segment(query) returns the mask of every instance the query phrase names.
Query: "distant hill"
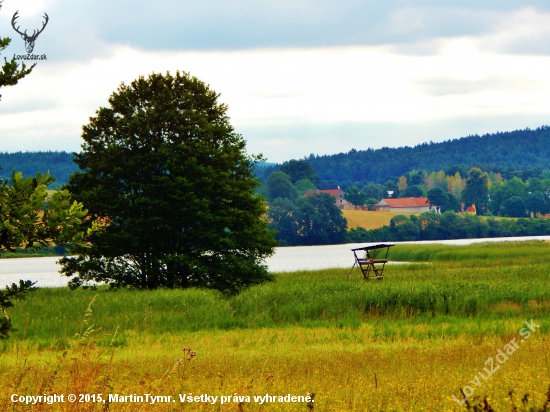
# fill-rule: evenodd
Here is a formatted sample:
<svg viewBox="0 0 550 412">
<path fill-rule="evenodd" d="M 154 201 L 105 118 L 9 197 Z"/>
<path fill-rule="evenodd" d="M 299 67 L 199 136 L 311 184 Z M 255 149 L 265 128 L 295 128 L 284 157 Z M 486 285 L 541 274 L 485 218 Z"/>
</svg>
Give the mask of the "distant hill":
<svg viewBox="0 0 550 412">
<path fill-rule="evenodd" d="M 73 160 L 74 156 L 70 153 L 62 151 L 48 151 L 46 152 L 24 152 L 4 153 L 0 152 L 0 178 L 3 179 L 10 177 L 13 169 L 17 172 L 22 172 L 24 177 L 34 176 L 38 173 L 44 173 L 48 172 L 57 179 L 49 188 L 61 187 L 62 185 L 67 183 L 70 175 L 80 170 Z M 263 162 L 256 165 L 258 169 L 274 167 L 276 163 L 269 163 Z"/>
<path fill-rule="evenodd" d="M 412 147 L 389 148 L 358 150 L 354 149 L 347 153 L 319 156 L 311 156 L 305 159 L 312 166 L 323 181 L 379 182 L 384 183 L 388 180 L 394 180 L 412 170 L 438 171 L 447 169 L 454 165 L 463 164 L 469 167 L 478 166 L 487 171 L 502 171 L 506 169 L 529 170 L 537 168 L 550 170 L 550 126 L 543 126 L 534 130 L 528 129 L 482 135 L 475 135 L 437 143 L 425 143 Z M 73 155 L 66 152 L 49 152 L 32 152 L 0 153 L 0 177 L 5 178 L 11 174 L 11 170 L 22 171 L 25 176 L 34 175 L 38 172 L 44 173 L 49 170 L 51 175 L 57 177 L 56 186 L 66 183 L 70 175 L 79 169 L 73 161 Z M 256 174 L 264 180 L 270 172 L 278 170 L 279 166 L 270 162 L 256 165 Z"/>
<path fill-rule="evenodd" d="M 4 179 L 11 176 L 12 169 L 18 172 L 22 172 L 24 177 L 31 176 L 36 176 L 37 173 L 44 173 L 48 172 L 57 179 L 51 187 L 55 188 L 67 183 L 70 175 L 78 170 L 78 166 L 73 161 L 73 154 L 65 152 L 49 151 L 47 152 L 28 152 L 0 153 L 0 177 Z"/>
<path fill-rule="evenodd" d="M 317 173 L 321 180 L 349 181 L 373 181 L 383 183 L 389 180 L 393 180 L 406 173 L 413 170 L 440 171 L 457 164 L 464 164 L 469 167 L 478 166 L 487 171 L 511 168 L 522 170 L 530 170 L 535 168 L 550 169 L 550 127 L 543 126 L 534 130 L 528 129 L 482 135 L 475 135 L 437 143 L 425 143 L 412 147 L 389 148 L 358 150 L 333 155 L 311 156 L 305 159 Z"/>
</svg>

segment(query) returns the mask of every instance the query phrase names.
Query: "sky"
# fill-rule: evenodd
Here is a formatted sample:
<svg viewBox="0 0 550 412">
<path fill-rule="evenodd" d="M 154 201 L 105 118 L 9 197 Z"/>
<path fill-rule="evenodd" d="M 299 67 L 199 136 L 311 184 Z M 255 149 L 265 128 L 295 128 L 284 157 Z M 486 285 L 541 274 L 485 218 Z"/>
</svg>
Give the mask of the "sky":
<svg viewBox="0 0 550 412">
<path fill-rule="evenodd" d="M 82 128 L 120 85 L 151 73 L 185 71 L 205 82 L 220 95 L 219 100 L 227 105 L 232 126 L 246 139 L 248 153 L 260 154 L 272 162 L 372 148 L 410 146 L 431 141 L 436 142 L 473 135 L 550 125 L 550 1 L 498 1 L 298 0 L 159 0 L 155 2 L 139 0 L 4 0 L 0 15 L 0 37 L 11 37 L 11 45 L 1 53 L 0 59 L 25 54 L 25 43 L 12 26 L 12 16 L 18 12 L 15 26 L 29 34 L 43 26 L 47 12 L 49 22 L 37 38 L 33 54 L 46 55 L 48 60 L 39 61 L 33 72 L 15 86 L 0 89 L 0 151 L 80 150 Z"/>
</svg>

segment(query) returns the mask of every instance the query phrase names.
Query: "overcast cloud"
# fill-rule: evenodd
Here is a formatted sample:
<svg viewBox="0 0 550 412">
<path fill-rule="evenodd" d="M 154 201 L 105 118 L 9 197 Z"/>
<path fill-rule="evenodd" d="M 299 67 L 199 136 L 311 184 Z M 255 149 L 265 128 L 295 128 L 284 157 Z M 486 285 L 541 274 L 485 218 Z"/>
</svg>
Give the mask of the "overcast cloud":
<svg viewBox="0 0 550 412">
<path fill-rule="evenodd" d="M 12 44 L 3 52 L 2 58 L 24 53 L 24 42 L 11 26 L 12 15 L 19 9 L 18 25 L 30 32 L 42 26 L 44 12 L 49 15 L 49 23 L 36 41 L 35 54 L 47 53 L 48 61 L 39 62 L 32 74 L 13 87 L 0 90 L 0 150 L 79 150 L 81 128 L 122 81 L 128 83 L 140 75 L 177 70 L 189 71 L 221 94 L 221 101 L 228 104 L 233 125 L 247 140 L 250 153 L 263 153 L 269 160 L 278 162 L 313 154 L 328 154 L 371 147 L 414 145 L 428 140 L 439 141 L 471 134 L 537 127 L 549 123 L 550 107 L 550 4 L 546 1 L 444 1 L 250 1 L 131 1 L 5 0 L 0 15 L 0 37 L 12 37 Z"/>
</svg>

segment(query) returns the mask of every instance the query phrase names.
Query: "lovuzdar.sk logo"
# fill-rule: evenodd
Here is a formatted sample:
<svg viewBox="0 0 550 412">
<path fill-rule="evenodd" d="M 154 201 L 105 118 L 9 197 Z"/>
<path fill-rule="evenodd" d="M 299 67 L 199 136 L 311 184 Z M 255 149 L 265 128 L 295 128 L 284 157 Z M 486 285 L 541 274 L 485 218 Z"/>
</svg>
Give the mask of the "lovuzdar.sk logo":
<svg viewBox="0 0 550 412">
<path fill-rule="evenodd" d="M 34 29 L 31 35 L 28 34 L 26 29 L 22 32 L 20 29 L 20 25 L 16 26 L 17 22 L 16 21 L 19 17 L 18 15 L 19 11 L 16 11 L 13 16 L 11 21 L 13 29 L 19 34 L 20 34 L 25 43 L 25 47 L 28 54 L 26 55 L 14 55 L 14 60 L 46 60 L 47 58 L 46 54 L 38 55 L 32 54 L 34 49 L 36 40 L 45 28 L 49 20 L 49 16 L 45 12 L 43 17 L 44 19 L 43 24 L 41 29 Z"/>
</svg>

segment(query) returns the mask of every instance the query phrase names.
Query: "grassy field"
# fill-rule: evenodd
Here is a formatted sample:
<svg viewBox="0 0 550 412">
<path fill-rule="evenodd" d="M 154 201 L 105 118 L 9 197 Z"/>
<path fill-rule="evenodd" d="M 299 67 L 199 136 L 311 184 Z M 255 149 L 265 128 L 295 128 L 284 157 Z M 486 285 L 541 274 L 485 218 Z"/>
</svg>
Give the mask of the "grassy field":
<svg viewBox="0 0 550 412">
<path fill-rule="evenodd" d="M 398 215 L 405 215 L 410 216 L 412 213 L 389 212 L 354 210 L 341 210 L 348 223 L 348 230 L 361 227 L 367 230 L 376 229 L 385 226 L 389 226 L 391 219 Z M 490 218 L 497 220 L 518 220 L 518 218 L 501 217 L 497 216 Z"/>
<path fill-rule="evenodd" d="M 411 215 L 407 213 L 385 212 L 375 211 L 351 210 L 341 210 L 348 223 L 348 230 L 361 227 L 367 230 L 376 229 L 390 224 L 390 220 L 395 216 L 404 214 L 405 215 Z"/>
<path fill-rule="evenodd" d="M 410 264 L 387 266 L 384 281 L 362 281 L 358 271 L 348 276 L 349 270 L 306 271 L 277 274 L 276 281 L 253 288 L 237 296 L 225 297 L 213 291 L 197 290 L 174 291 L 90 290 L 40 289 L 10 310 L 18 331 L 8 341 L 0 342 L 0 410 L 12 411 L 312 411 L 465 411 L 460 388 L 466 391 L 472 405 L 486 397 L 495 411 L 528 410 L 532 406 L 543 407 L 550 382 L 550 333 L 550 271 L 547 264 L 550 244 L 543 242 L 452 246 L 434 245 L 426 246 L 398 245 L 392 249 L 392 260 L 408 260 Z M 152 395 L 173 396 L 170 401 L 153 404 L 138 402 L 87 402 L 26 405 L 10 401 L 12 394 L 37 396 L 41 394 L 102 394 L 102 401 L 110 395 Z M 264 404 L 257 396 L 274 395 Z M 179 394 L 197 402 L 180 401 Z M 219 397 L 207 402 L 203 395 Z M 528 392 L 527 407 L 521 401 Z M 312 403 L 305 397 L 315 394 Z"/>
</svg>

